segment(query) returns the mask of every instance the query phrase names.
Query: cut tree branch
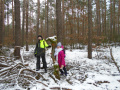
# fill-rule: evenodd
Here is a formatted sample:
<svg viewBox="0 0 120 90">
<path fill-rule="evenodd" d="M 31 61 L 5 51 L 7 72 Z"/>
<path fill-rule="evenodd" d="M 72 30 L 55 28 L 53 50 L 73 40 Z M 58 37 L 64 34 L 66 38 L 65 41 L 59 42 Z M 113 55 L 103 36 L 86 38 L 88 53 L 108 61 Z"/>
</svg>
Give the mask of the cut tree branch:
<svg viewBox="0 0 120 90">
<path fill-rule="evenodd" d="M 120 70 L 118 65 L 117 64 L 117 63 L 114 58 L 112 52 L 112 48 L 109 47 L 110 51 L 111 58 L 113 61 L 113 62 L 117 68 L 120 74 Z"/>
</svg>

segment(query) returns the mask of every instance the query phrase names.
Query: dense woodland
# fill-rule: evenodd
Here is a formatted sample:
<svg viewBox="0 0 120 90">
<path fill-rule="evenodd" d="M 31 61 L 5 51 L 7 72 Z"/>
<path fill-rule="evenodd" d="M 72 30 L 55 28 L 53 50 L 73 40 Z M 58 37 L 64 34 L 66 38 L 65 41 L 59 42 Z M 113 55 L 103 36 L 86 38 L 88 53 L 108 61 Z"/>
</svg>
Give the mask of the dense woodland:
<svg viewBox="0 0 120 90">
<path fill-rule="evenodd" d="M 40 34 L 41 35 L 45 38 L 56 35 L 58 40 L 59 41 L 60 41 L 65 45 L 70 45 L 72 49 L 76 48 L 80 48 L 80 45 L 87 45 L 87 44 L 91 47 L 92 47 L 92 43 L 95 43 L 95 45 L 99 45 L 102 43 L 113 43 L 120 42 L 120 1 L 118 0 L 43 0 L 41 3 L 40 0 L 36 0 L 36 2 L 33 0 L 0 0 L 0 47 L 5 46 L 22 46 L 26 45 L 26 50 L 30 50 L 29 49 L 28 45 L 31 45 L 36 43 L 36 36 Z"/>
<path fill-rule="evenodd" d="M 119 50 L 120 40 L 120 0 L 0 0 L 0 90 L 6 90 L 4 89 L 11 90 L 8 88 L 14 88 L 14 90 L 23 90 L 23 87 L 25 90 L 81 90 L 90 90 L 94 88 L 97 90 L 119 90 L 120 86 L 119 87 L 120 80 L 119 76 L 120 76 Z M 48 73 L 45 74 L 41 69 L 39 73 L 35 70 L 36 60 L 33 53 L 34 53 L 35 45 L 37 41 L 37 36 L 41 34 L 50 46 L 51 43 L 52 48 L 46 49 L 46 56 Z M 61 42 L 64 46 L 66 51 L 66 55 L 65 60 L 68 73 L 68 77 L 61 77 L 59 73 L 59 69 L 58 65 L 55 65 L 54 60 L 55 62 L 54 52 L 57 42 Z M 50 37 L 55 37 L 55 41 L 50 40 Z M 73 87 L 69 89 L 72 85 Z M 75 87 L 79 85 L 80 87 Z M 76 89 L 75 88 L 80 88 Z"/>
</svg>

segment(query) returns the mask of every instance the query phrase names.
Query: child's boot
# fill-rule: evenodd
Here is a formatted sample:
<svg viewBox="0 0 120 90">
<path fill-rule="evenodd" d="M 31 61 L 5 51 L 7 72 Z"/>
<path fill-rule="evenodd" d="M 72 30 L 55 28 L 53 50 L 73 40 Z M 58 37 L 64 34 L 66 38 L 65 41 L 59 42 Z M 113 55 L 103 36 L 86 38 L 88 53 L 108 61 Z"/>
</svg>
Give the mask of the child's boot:
<svg viewBox="0 0 120 90">
<path fill-rule="evenodd" d="M 65 76 L 67 76 L 67 71 L 65 66 L 63 69 L 65 73 Z"/>
<path fill-rule="evenodd" d="M 63 71 L 64 70 L 60 69 L 61 75 L 63 75 Z"/>
</svg>

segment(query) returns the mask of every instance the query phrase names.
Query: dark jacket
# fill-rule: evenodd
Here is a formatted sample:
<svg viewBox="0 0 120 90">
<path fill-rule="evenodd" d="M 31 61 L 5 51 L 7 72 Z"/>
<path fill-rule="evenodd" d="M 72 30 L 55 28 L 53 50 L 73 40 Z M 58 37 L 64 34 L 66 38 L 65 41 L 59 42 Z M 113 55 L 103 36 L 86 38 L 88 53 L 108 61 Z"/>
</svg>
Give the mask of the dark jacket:
<svg viewBox="0 0 120 90">
<path fill-rule="evenodd" d="M 49 46 L 44 39 L 37 42 L 39 43 L 36 44 L 35 53 L 34 51 L 35 56 L 44 56 L 45 54 L 45 48 Z"/>
</svg>

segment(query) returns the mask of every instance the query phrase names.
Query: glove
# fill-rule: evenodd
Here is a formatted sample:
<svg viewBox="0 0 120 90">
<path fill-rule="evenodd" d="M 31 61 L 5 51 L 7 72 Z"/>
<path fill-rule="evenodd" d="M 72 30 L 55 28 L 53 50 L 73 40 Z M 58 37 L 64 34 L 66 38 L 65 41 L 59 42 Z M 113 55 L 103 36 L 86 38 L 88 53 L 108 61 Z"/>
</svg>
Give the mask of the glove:
<svg viewBox="0 0 120 90">
<path fill-rule="evenodd" d="M 35 57 L 38 57 L 36 56 L 38 55 L 34 54 Z"/>
<path fill-rule="evenodd" d="M 51 46 L 50 45 L 46 48 L 50 48 Z"/>
</svg>

